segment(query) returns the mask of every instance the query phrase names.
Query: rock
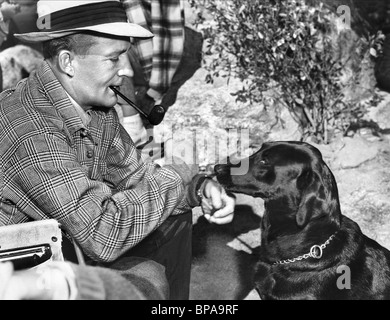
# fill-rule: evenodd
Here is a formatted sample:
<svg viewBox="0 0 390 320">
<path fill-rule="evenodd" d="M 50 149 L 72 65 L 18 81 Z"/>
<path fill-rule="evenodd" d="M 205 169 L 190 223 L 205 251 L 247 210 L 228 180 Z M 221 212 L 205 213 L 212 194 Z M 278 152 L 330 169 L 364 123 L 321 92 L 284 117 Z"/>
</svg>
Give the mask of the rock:
<svg viewBox="0 0 390 320">
<path fill-rule="evenodd" d="M 35 50 L 28 46 L 22 45 L 16 45 L 16 46 L 8 48 L 0 52 L 0 56 L 8 57 L 12 57 L 29 73 L 36 69 L 39 64 L 43 62 L 43 57 L 41 53 Z"/>
<path fill-rule="evenodd" d="M 3 50 L 0 54 L 0 63 L 2 71 L 3 76 L 2 89 L 7 89 L 14 86 L 19 81 L 28 76 L 43 60 L 43 56 L 39 52 L 35 50 L 30 47 L 23 45 L 19 45 Z"/>
<path fill-rule="evenodd" d="M 298 141 L 302 138 L 302 134 L 298 124 L 294 119 L 291 114 L 286 107 L 282 107 L 279 115 L 274 113 L 273 116 L 274 121 L 276 121 L 275 125 L 269 130 L 266 136 L 268 141 L 294 140 Z M 266 123 L 264 123 L 264 127 L 267 127 Z"/>
<path fill-rule="evenodd" d="M 355 168 L 370 160 L 373 160 L 378 154 L 380 147 L 380 141 L 371 142 L 359 135 L 355 135 L 354 137 L 339 137 L 333 141 L 328 145 L 323 145 L 317 144 L 309 139 L 305 141 L 316 147 L 321 153 L 324 160 L 332 170 Z"/>
<path fill-rule="evenodd" d="M 332 167 L 338 152 L 345 146 L 345 142 L 344 142 L 342 137 L 335 138 L 332 142 L 331 144 L 318 144 L 313 141 L 314 139 L 313 137 L 309 137 L 304 141 L 308 143 L 309 143 L 315 147 L 321 152 L 323 160 L 327 163 L 328 166 Z"/>
<path fill-rule="evenodd" d="M 21 65 L 12 57 L 8 56 L 5 56 L 0 54 L 0 63 L 2 74 L 2 84 L 1 89 L 7 89 L 12 87 L 19 81 L 28 75 Z"/>
<path fill-rule="evenodd" d="M 343 141 L 345 145 L 335 154 L 335 158 L 333 160 L 333 166 L 336 167 L 343 168 L 341 169 L 355 168 L 370 160 L 374 159 L 378 155 L 379 149 L 378 144 L 369 142 L 358 135 L 352 138 L 348 137 L 344 137 Z"/>
</svg>

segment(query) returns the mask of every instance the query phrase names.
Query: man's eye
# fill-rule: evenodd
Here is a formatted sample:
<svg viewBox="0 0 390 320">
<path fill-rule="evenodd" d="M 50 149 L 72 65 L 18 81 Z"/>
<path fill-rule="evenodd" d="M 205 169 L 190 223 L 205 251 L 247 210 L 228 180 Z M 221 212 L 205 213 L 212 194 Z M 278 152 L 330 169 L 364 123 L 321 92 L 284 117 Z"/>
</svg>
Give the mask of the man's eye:
<svg viewBox="0 0 390 320">
<path fill-rule="evenodd" d="M 113 57 L 115 58 L 110 58 L 110 61 L 114 62 L 114 63 L 119 61 L 119 57 Z"/>
</svg>

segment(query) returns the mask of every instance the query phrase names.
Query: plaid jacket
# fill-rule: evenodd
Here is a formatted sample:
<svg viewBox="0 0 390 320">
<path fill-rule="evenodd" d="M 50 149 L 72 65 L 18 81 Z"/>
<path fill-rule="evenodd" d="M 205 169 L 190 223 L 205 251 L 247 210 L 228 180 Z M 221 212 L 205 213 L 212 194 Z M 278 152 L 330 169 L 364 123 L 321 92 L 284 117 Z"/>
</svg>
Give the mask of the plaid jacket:
<svg viewBox="0 0 390 320">
<path fill-rule="evenodd" d="M 184 45 L 184 7 L 183 0 L 121 0 L 126 10 L 129 21 L 140 25 L 151 31 L 155 36 L 151 39 L 141 40 L 134 41 L 135 50 L 141 66 L 143 67 L 145 80 L 149 83 L 149 87 L 154 91 L 162 95 L 167 91 L 170 85 L 174 74 L 180 62 L 182 56 Z"/>
<path fill-rule="evenodd" d="M 49 65 L 45 61 L 29 78 L 22 81 L 14 88 L 3 92 L 0 97 L 0 225 L 21 223 L 32 220 L 55 218 L 79 244 L 85 253 L 95 260 L 105 262 L 113 260 L 138 243 L 161 224 L 168 216 L 182 213 L 199 204 L 193 187 L 200 181 L 196 166 L 174 165 L 162 168 L 156 165 L 142 161 L 138 152 L 125 130 L 119 123 L 118 117 L 113 108 L 107 112 L 96 110 L 90 111 L 91 121 L 86 128 L 63 88 L 54 75 Z"/>
</svg>

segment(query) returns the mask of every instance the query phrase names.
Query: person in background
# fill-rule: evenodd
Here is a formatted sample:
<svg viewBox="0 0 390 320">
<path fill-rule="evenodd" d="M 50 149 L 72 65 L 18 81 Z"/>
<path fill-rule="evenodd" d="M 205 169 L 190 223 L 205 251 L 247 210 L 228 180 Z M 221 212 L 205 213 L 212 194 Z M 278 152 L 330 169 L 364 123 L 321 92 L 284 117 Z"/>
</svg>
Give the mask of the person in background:
<svg viewBox="0 0 390 320">
<path fill-rule="evenodd" d="M 38 18 L 36 4 L 38 0 L 20 0 L 17 2 L 21 10 L 18 13 L 11 17 L 9 21 L 8 30 L 8 35 L 3 43 L 0 48 L 0 50 L 4 50 L 11 47 L 21 44 L 29 46 L 41 53 L 42 53 L 42 43 L 26 43 L 21 41 L 14 36 L 14 34 L 33 32 L 38 31 L 36 23 Z"/>
<path fill-rule="evenodd" d="M 144 161 L 129 135 L 121 125 L 114 107 L 119 100 L 111 88 L 122 86 L 124 79 L 132 75 L 128 55 L 131 38 L 151 38 L 153 34 L 137 24 L 129 23 L 122 4 L 116 0 L 62 1 L 39 0 L 37 4 L 39 31 L 14 35 L 23 41 L 43 42 L 44 61 L 38 69 L 14 88 L 2 92 L 0 96 L 0 163 L 1 199 L 0 226 L 50 218 L 60 223 L 68 238 L 82 250 L 89 265 L 100 265 L 119 270 L 131 270 L 135 257 L 143 257 L 163 265 L 170 288 L 169 299 L 188 299 L 191 267 L 192 208 L 201 206 L 204 216 L 210 223 L 221 224 L 233 221 L 235 201 L 214 179 L 199 173 L 199 166 L 195 163 L 185 163 L 179 159 L 172 159 L 171 164 L 162 166 Z"/>
<path fill-rule="evenodd" d="M 0 0 L 0 50 L 2 50 L 2 46 L 5 41 L 7 40 L 9 32 L 9 27 L 10 19 L 16 14 L 20 11 L 20 7 L 18 4 L 5 0 Z M 3 89 L 3 73 L 1 65 L 0 66 L 0 93 Z"/>
<path fill-rule="evenodd" d="M 170 106 L 174 104 L 178 90 L 184 82 L 190 78 L 201 65 L 202 38 L 201 34 L 186 26 L 185 11 L 187 4 L 185 0 L 169 0 L 165 1 L 151 0 L 121 0 L 124 5 L 129 21 L 143 26 L 154 34 L 154 38 L 144 39 L 135 39 L 129 52 L 129 56 L 134 75 L 126 80 L 120 89 L 148 115 L 154 106 L 160 104 L 167 111 Z M 121 110 L 123 118 L 123 124 L 137 146 L 142 146 L 153 134 L 153 125 L 139 115 L 137 111 L 120 99 Z"/>
<path fill-rule="evenodd" d="M 20 10 L 20 6 L 18 3 L 9 1 L 7 0 L 0 0 L 0 49 L 4 41 L 6 41 L 9 33 L 9 25 L 11 18 L 17 14 Z"/>
<path fill-rule="evenodd" d="M 51 261 L 31 269 L 15 271 L 12 262 L 0 263 L 0 300 L 166 300 L 168 296 L 168 285 L 164 273 L 164 267 L 152 261 L 135 260 L 137 263 L 131 272 L 126 271 L 120 272 L 105 268 L 79 265 L 66 261 Z"/>
</svg>

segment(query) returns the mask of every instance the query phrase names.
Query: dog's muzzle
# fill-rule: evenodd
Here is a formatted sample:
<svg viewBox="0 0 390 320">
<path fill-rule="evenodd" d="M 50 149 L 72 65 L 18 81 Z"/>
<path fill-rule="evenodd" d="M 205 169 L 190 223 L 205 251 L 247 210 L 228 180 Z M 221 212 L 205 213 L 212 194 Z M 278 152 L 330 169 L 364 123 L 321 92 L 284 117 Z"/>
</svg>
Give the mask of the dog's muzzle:
<svg viewBox="0 0 390 320">
<path fill-rule="evenodd" d="M 231 172 L 231 166 L 223 164 L 217 164 L 219 165 L 215 165 L 214 170 L 217 179 L 219 183 L 226 187 L 232 185 Z"/>
</svg>

